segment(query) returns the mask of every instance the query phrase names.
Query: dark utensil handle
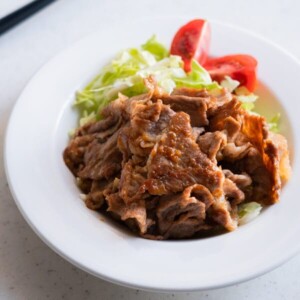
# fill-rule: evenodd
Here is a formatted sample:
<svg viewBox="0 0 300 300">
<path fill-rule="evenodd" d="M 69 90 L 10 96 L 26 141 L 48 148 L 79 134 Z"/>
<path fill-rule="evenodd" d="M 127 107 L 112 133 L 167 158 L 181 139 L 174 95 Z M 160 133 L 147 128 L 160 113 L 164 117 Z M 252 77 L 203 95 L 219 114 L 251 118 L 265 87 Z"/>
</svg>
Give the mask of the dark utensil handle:
<svg viewBox="0 0 300 300">
<path fill-rule="evenodd" d="M 18 24 L 44 7 L 52 2 L 56 1 L 54 0 L 36 0 L 21 8 L 5 17 L 1 19 L 0 20 L 0 34 L 1 34 Z"/>
</svg>

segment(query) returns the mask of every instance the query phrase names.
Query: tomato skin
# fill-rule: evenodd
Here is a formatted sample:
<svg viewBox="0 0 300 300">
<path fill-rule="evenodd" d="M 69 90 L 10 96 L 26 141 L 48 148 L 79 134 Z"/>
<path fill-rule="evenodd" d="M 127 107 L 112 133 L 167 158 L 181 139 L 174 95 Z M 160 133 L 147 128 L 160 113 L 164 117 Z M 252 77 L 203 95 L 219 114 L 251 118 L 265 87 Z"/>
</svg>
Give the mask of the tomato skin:
<svg viewBox="0 0 300 300">
<path fill-rule="evenodd" d="M 191 71 L 191 65 L 192 59 L 196 59 L 202 65 L 206 60 L 208 54 L 210 43 L 210 36 L 211 30 L 208 21 L 201 19 L 196 19 L 189 22 L 180 28 L 175 35 L 172 42 L 170 52 L 173 55 L 178 55 L 182 57 L 184 64 L 184 68 L 186 72 Z"/>
<path fill-rule="evenodd" d="M 249 55 L 239 54 L 234 55 L 229 55 L 221 57 L 207 59 L 204 65 L 204 67 L 210 74 L 213 80 L 220 82 L 223 80 L 226 75 L 231 77 L 231 78 L 239 81 L 241 86 L 245 86 L 251 93 L 255 89 L 257 80 L 256 70 L 257 66 L 257 62 L 255 58 Z"/>
</svg>

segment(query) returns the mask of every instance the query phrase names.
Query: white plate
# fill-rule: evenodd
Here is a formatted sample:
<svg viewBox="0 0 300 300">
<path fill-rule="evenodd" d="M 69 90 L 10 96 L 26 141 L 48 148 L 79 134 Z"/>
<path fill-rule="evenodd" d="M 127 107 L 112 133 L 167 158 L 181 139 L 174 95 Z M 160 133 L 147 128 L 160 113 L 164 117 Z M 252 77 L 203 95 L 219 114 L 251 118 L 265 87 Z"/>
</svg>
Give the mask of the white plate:
<svg viewBox="0 0 300 300">
<path fill-rule="evenodd" d="M 89 36 L 63 52 L 46 64 L 32 79 L 20 97 L 13 111 L 8 125 L 5 148 L 6 171 L 10 187 L 16 202 L 24 217 L 38 235 L 54 250 L 69 261 L 88 272 L 105 279 L 120 284 L 144 289 L 182 291 L 215 288 L 232 284 L 252 278 L 272 269 L 285 261 L 298 251 L 300 244 L 300 202 L 298 198 L 300 189 L 296 179 L 300 178 L 299 173 L 299 137 L 294 134 L 299 126 L 299 89 L 300 67 L 296 59 L 278 47 L 246 31 L 216 22 L 212 22 L 212 54 L 217 55 L 237 53 L 250 53 L 259 60 L 259 77 L 262 83 L 257 92 L 262 96 L 259 106 L 270 115 L 279 111 L 283 114 L 282 129 L 288 139 L 293 159 L 293 177 L 282 193 L 281 202 L 265 210 L 257 219 L 233 232 L 210 238 L 185 241 L 156 241 L 146 240 L 129 234 L 120 227 L 85 207 L 84 203 L 78 198 L 79 192 L 74 183 L 73 177 L 64 165 L 62 153 L 68 141 L 67 132 L 76 125 L 76 113 L 71 107 L 75 91 L 85 85 L 116 52 L 124 48 L 141 44 L 154 33 L 168 46 L 175 31 L 189 19 L 182 18 L 158 18 L 143 20 L 135 23 L 123 24 L 121 28 L 112 28 Z"/>
</svg>

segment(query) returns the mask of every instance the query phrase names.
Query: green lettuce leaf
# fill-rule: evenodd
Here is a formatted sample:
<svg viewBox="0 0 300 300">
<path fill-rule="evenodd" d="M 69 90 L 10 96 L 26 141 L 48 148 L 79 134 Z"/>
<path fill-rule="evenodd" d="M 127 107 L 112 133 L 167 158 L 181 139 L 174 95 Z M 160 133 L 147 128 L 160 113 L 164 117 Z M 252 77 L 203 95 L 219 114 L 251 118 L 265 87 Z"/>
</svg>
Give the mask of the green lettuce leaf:
<svg viewBox="0 0 300 300">
<path fill-rule="evenodd" d="M 236 96 L 239 101 L 242 102 L 242 106 L 245 110 L 252 111 L 255 107 L 255 102 L 258 98 L 258 96 L 252 93 L 245 95 L 238 95 Z"/>
<path fill-rule="evenodd" d="M 244 102 L 246 103 L 242 103 L 242 105 L 241 105 L 244 109 L 248 111 L 252 111 L 255 107 L 255 104 L 252 102 Z"/>
<path fill-rule="evenodd" d="M 165 46 L 158 42 L 155 35 L 153 35 L 146 43 L 141 46 L 142 49 L 147 51 L 154 55 L 157 61 L 158 61 L 168 56 L 169 54 L 169 52 Z"/>
<path fill-rule="evenodd" d="M 259 215 L 261 211 L 262 207 L 259 203 L 255 202 L 251 202 L 247 203 L 239 205 L 238 210 L 238 215 L 239 219 L 238 221 L 240 225 L 246 224 L 247 223 L 251 221 Z"/>
<path fill-rule="evenodd" d="M 209 89 L 220 88 L 219 84 L 217 82 L 213 82 L 207 70 L 202 67 L 196 60 L 193 60 L 191 66 L 191 70 L 187 75 L 186 77 L 180 78 L 176 78 L 174 79 L 177 87 L 181 87 L 200 88 L 204 88 Z"/>
<path fill-rule="evenodd" d="M 279 131 L 279 126 L 281 115 L 280 113 L 277 113 L 268 123 L 269 130 L 275 133 L 278 133 Z"/>
<path fill-rule="evenodd" d="M 224 80 L 221 81 L 221 85 L 222 87 L 227 89 L 229 92 L 233 92 L 240 84 L 240 82 L 231 78 L 230 76 L 226 76 L 225 75 Z"/>
</svg>

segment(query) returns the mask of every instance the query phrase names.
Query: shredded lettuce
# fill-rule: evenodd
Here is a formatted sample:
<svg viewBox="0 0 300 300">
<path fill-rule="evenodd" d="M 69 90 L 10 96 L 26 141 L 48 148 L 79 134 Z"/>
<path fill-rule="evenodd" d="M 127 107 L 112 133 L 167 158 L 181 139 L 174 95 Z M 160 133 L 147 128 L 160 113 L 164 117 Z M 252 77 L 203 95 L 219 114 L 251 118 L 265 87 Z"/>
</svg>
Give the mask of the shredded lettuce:
<svg viewBox="0 0 300 300">
<path fill-rule="evenodd" d="M 242 103 L 242 107 L 246 110 L 249 111 L 253 111 L 254 107 L 255 109 L 255 104 L 252 102 L 244 102 L 246 103 Z"/>
<path fill-rule="evenodd" d="M 279 131 L 279 126 L 281 115 L 280 113 L 277 113 L 268 123 L 269 130 L 275 133 L 278 133 Z"/>
<path fill-rule="evenodd" d="M 251 221 L 259 215 L 261 211 L 262 207 L 259 203 L 255 202 L 248 202 L 250 203 L 241 204 L 238 208 L 239 225 L 242 225 L 247 223 Z"/>
<path fill-rule="evenodd" d="M 136 76 L 140 77 L 140 78 L 144 79 L 150 76 L 150 75 L 154 76 L 159 86 L 163 88 L 167 93 L 171 93 L 176 86 L 175 79 L 178 78 L 182 78 L 186 77 L 186 74 L 182 68 L 182 61 L 180 57 L 172 55 L 159 61 L 154 65 L 150 67 L 141 70 L 137 72 Z"/>
<path fill-rule="evenodd" d="M 141 46 L 142 49 L 147 51 L 154 55 L 157 61 L 158 61 L 168 56 L 169 54 L 169 53 L 165 46 L 158 42 L 155 35 L 153 35 L 146 43 Z"/>
<path fill-rule="evenodd" d="M 225 75 L 224 80 L 221 81 L 221 85 L 222 87 L 227 89 L 228 91 L 232 93 L 240 84 L 240 82 L 231 78 L 230 76 L 226 76 Z"/>
<path fill-rule="evenodd" d="M 243 87 L 236 87 L 234 91 L 238 100 L 242 102 L 242 106 L 245 110 L 250 111 L 251 111 L 251 113 L 259 115 L 259 113 L 253 111 L 255 107 L 255 103 L 258 98 L 257 94 L 251 93 L 250 93 L 246 87 L 242 86 Z M 268 123 L 268 127 L 270 131 L 277 133 L 279 132 L 279 128 L 280 118 L 281 117 L 280 113 L 277 113 Z M 230 77 L 226 76 L 227 78 L 226 77 L 227 82 L 231 82 L 232 80 Z M 220 83 L 223 84 L 223 83 L 224 82 Z"/>
<path fill-rule="evenodd" d="M 79 110 L 80 116 L 80 126 L 88 122 L 102 118 L 100 112 L 110 102 L 116 98 L 119 92 L 129 97 L 147 92 L 144 82 L 145 77 L 153 76 L 158 85 L 167 93 L 171 93 L 175 87 L 184 87 L 202 88 L 204 87 L 208 89 L 219 88 L 219 85 L 211 80 L 209 73 L 195 61 L 192 62 L 192 69 L 190 73 L 185 73 L 183 66 L 183 62 L 180 56 L 169 55 L 168 50 L 161 44 L 157 41 L 155 36 L 152 36 L 147 42 L 140 47 L 127 49 L 121 52 L 107 65 L 102 70 L 82 91 L 78 91 L 74 105 Z"/>
<path fill-rule="evenodd" d="M 227 89 L 230 93 L 234 92 L 237 98 L 241 103 L 242 101 L 242 106 L 245 110 L 249 111 L 253 110 L 255 106 L 255 102 L 258 98 L 258 96 L 252 93 L 250 93 L 246 87 L 240 85 L 239 81 L 233 79 L 229 76 L 225 76 L 224 80 L 221 81 L 221 86 Z"/>
<path fill-rule="evenodd" d="M 90 112 L 92 113 L 88 113 L 85 111 L 84 110 L 81 118 L 79 122 L 79 125 L 82 126 L 87 123 L 96 119 L 96 115 L 94 111 Z"/>
<path fill-rule="evenodd" d="M 254 103 L 258 98 L 258 96 L 252 93 L 251 94 L 245 95 L 241 95 L 237 96 L 238 100 L 242 102 L 243 103 Z"/>
<path fill-rule="evenodd" d="M 258 99 L 258 96 L 256 94 L 249 92 L 247 88 L 243 86 L 235 88 L 235 92 L 236 96 L 239 101 L 242 102 L 242 107 L 246 110 L 251 111 L 254 109 L 256 100 Z"/>
<path fill-rule="evenodd" d="M 216 88 L 220 88 L 220 87 L 217 82 L 213 82 L 207 70 L 202 67 L 196 60 L 193 60 L 191 66 L 191 71 L 183 78 L 176 78 L 174 79 L 177 87 L 182 87 L 201 88 L 212 89 Z"/>
<path fill-rule="evenodd" d="M 253 111 L 255 107 L 255 103 L 258 98 L 259 97 L 255 94 L 251 93 L 244 87 L 239 87 L 235 89 L 235 93 L 238 100 L 242 102 L 242 107 L 247 110 L 259 115 L 258 113 Z M 277 113 L 268 123 L 269 130 L 273 132 L 278 133 L 279 132 L 279 128 L 280 118 L 281 117 L 280 113 Z M 230 82 L 231 78 L 226 79 Z"/>
</svg>

